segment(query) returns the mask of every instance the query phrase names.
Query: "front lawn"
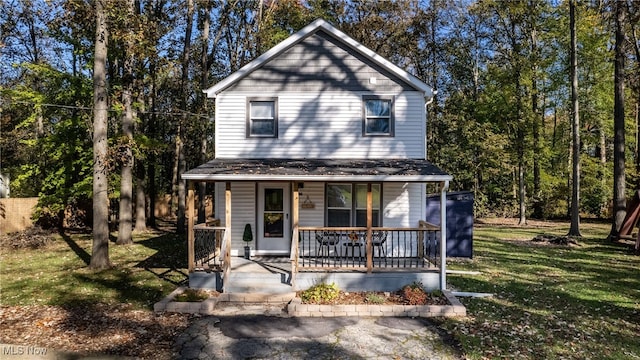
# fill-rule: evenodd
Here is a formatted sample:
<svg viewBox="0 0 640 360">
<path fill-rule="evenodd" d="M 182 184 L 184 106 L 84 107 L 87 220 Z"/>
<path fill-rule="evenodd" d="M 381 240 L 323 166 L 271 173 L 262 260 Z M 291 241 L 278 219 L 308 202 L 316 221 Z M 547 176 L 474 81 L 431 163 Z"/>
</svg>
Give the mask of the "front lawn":
<svg viewBox="0 0 640 360">
<path fill-rule="evenodd" d="M 110 258 L 115 267 L 102 271 L 92 271 L 87 268 L 92 247 L 90 234 L 57 234 L 49 241 L 40 242 L 46 246 L 34 249 L 26 248 L 20 249 L 0 248 L 0 343 L 40 347 L 51 351 L 60 350 L 80 356 L 123 356 L 140 359 L 174 359 L 173 342 L 190 324 L 190 316 L 183 314 L 154 314 L 151 306 L 186 281 L 186 241 L 170 232 L 157 232 L 134 235 L 134 244 L 126 246 L 110 245 Z M 23 238 L 25 243 L 36 244 L 28 233 Z M 13 238 L 2 238 L 4 244 L 20 242 Z"/>
<path fill-rule="evenodd" d="M 86 268 L 90 258 L 92 242 L 91 234 L 55 234 L 52 242 L 44 247 L 36 249 L 13 249 L 1 248 L 0 275 L 0 304 L 4 306 L 17 305 L 60 305 L 69 306 L 98 303 L 113 304 L 128 304 L 135 308 L 144 309 L 151 309 L 153 305 L 187 279 L 186 264 L 186 243 L 184 239 L 168 232 L 151 232 L 134 236 L 134 245 L 121 246 L 110 243 L 110 259 L 114 265 L 112 269 L 96 272 Z"/>
<path fill-rule="evenodd" d="M 445 319 L 438 321 L 460 344 L 465 357 L 471 359 L 640 359 L 640 259 L 624 244 L 612 244 L 605 241 L 610 225 L 583 223 L 581 227 L 584 237 L 577 246 L 546 245 L 528 241 L 541 233 L 565 235 L 569 227 L 567 223 L 534 222 L 529 226 L 482 224 L 478 221 L 474 230 L 474 258 L 470 260 L 450 260 L 449 269 L 479 271 L 480 275 L 466 274 L 448 274 L 449 285 L 459 291 L 496 294 L 490 298 L 460 298 L 467 308 L 468 317 L 460 319 Z M 170 233 L 157 232 L 136 236 L 133 246 L 110 246 L 110 256 L 115 268 L 97 272 L 87 270 L 91 249 L 91 235 L 56 235 L 54 241 L 40 249 L 0 250 L 0 312 L 4 312 L 4 330 L 0 332 L 0 340 L 21 344 L 24 334 L 41 333 L 40 323 L 51 323 L 54 311 L 60 313 L 58 327 L 70 326 L 70 319 L 93 319 L 113 322 L 100 327 L 113 329 L 113 338 L 87 349 L 85 353 L 109 353 L 147 358 L 146 354 L 133 351 L 131 345 L 150 333 L 164 332 L 159 340 L 146 338 L 142 341 L 162 341 L 168 357 L 172 337 L 187 325 L 187 318 L 155 318 L 151 315 L 133 322 L 132 314 L 149 313 L 152 305 L 187 280 L 185 240 Z M 24 343 L 59 347 L 65 342 L 43 338 L 37 341 L 34 335 Z M 33 305 L 41 318 L 20 322 L 20 310 L 29 315 Z M 86 327 L 86 342 L 92 339 L 91 320 L 85 325 L 77 325 L 74 329 Z M 122 351 L 113 347 L 115 336 L 121 344 Z M 139 328 L 148 329 L 143 336 L 134 332 Z M 101 310 L 92 315 L 86 313 L 92 309 Z M 108 319 L 121 312 L 120 318 Z"/>
<path fill-rule="evenodd" d="M 627 244 L 612 244 L 605 241 L 610 225 L 583 223 L 581 227 L 583 237 L 578 246 L 545 245 L 528 241 L 541 233 L 565 235 L 569 227 L 567 223 L 537 222 L 531 226 L 523 227 L 511 225 L 488 225 L 476 224 L 474 231 L 474 260 L 452 260 L 449 269 L 480 271 L 480 275 L 452 274 L 448 277 L 449 285 L 460 291 L 496 294 L 491 298 L 461 298 L 469 316 L 461 320 L 446 320 L 443 324 L 460 342 L 466 356 L 471 359 L 498 358 L 537 359 L 640 359 L 640 257 L 633 255 Z"/>
</svg>

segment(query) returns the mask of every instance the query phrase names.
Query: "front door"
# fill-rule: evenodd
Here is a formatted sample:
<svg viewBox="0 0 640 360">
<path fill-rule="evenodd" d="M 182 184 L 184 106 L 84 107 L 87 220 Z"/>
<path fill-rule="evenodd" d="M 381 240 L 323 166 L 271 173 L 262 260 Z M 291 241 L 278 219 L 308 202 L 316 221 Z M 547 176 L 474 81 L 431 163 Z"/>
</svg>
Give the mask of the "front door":
<svg viewBox="0 0 640 360">
<path fill-rule="evenodd" d="M 290 185 L 287 183 L 260 183 L 258 186 L 258 209 L 257 242 L 256 247 L 257 253 L 268 254 L 289 254 L 291 245 L 290 228 Z"/>
</svg>

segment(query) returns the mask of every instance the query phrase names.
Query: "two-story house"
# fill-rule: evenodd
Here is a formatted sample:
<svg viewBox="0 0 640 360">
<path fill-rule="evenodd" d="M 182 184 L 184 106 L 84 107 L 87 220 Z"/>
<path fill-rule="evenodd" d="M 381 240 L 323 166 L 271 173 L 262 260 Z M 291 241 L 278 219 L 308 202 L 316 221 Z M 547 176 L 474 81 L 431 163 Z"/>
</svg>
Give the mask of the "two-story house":
<svg viewBox="0 0 640 360">
<path fill-rule="evenodd" d="M 428 287 L 445 289 L 446 240 L 441 229 L 446 226 L 446 211 L 442 211 L 440 226 L 425 223 L 427 183 L 436 183 L 441 193 L 441 210 L 446 208 L 446 191 L 452 177 L 426 160 L 426 109 L 434 94 L 431 88 L 414 76 L 383 58 L 323 20 L 318 19 L 206 91 L 208 98 L 215 99 L 215 159 L 183 174 L 192 189 L 196 182 L 215 182 L 214 212 L 220 223 L 215 226 L 195 223 L 192 209 L 189 218 L 189 269 L 192 274 L 214 263 L 221 264 L 227 279 L 244 246 L 243 235 L 247 223 L 253 231 L 252 255 L 286 256 L 292 263 L 290 282 L 297 289 L 319 280 L 311 275 L 331 272 L 332 281 L 348 283 L 351 288 L 400 286 L 396 276 L 402 276 L 407 282 L 421 281 Z M 400 273 L 386 282 L 375 278 L 376 274 Z M 341 281 L 340 274 L 357 273 L 357 277 Z M 190 189 L 189 206 L 193 209 L 193 194 Z"/>
</svg>

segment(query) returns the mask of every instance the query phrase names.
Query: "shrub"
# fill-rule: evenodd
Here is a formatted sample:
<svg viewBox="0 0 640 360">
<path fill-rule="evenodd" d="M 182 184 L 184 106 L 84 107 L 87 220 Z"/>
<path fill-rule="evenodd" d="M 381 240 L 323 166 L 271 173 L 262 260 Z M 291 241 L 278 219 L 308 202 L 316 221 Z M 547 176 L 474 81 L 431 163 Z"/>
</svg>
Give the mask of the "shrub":
<svg viewBox="0 0 640 360">
<path fill-rule="evenodd" d="M 330 302 L 338 298 L 340 291 L 335 283 L 327 284 L 322 283 L 315 285 L 308 289 L 301 292 L 300 296 L 303 302 L 308 303 L 325 303 Z"/>
<path fill-rule="evenodd" d="M 424 289 L 421 283 L 417 282 L 405 286 L 402 290 L 402 295 L 406 303 L 410 305 L 422 305 L 426 304 L 428 298 L 428 294 Z"/>
<path fill-rule="evenodd" d="M 206 291 L 193 289 L 186 289 L 185 291 L 175 296 L 175 301 L 182 302 L 198 302 L 203 301 L 209 298 L 209 294 Z"/>
<path fill-rule="evenodd" d="M 376 304 L 383 304 L 385 301 L 385 297 L 375 293 L 367 293 L 365 298 L 365 302 L 367 303 Z"/>
</svg>

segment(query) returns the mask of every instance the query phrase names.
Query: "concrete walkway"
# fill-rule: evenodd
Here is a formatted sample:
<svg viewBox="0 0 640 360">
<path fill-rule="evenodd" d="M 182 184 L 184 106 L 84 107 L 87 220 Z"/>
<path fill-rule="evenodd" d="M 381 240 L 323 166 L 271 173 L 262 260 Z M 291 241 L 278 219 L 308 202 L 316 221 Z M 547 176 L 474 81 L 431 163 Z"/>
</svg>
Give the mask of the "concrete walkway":
<svg viewBox="0 0 640 360">
<path fill-rule="evenodd" d="M 448 337 L 425 319 L 399 318 L 298 318 L 288 317 L 284 309 L 285 304 L 225 304 L 212 316 L 197 319 L 186 331 L 176 338 L 174 346 L 174 354 L 177 359 L 435 359 L 462 359 L 461 354 L 448 342 Z"/>
</svg>

